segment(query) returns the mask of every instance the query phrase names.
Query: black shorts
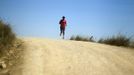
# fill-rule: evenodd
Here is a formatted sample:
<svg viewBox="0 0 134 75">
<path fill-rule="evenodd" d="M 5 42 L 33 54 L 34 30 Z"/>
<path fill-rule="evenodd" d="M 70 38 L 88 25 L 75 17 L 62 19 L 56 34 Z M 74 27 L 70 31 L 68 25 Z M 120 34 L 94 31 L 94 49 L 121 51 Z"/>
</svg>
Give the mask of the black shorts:
<svg viewBox="0 0 134 75">
<path fill-rule="evenodd" d="M 65 31 L 65 27 L 60 27 L 60 31 L 63 32 Z"/>
</svg>

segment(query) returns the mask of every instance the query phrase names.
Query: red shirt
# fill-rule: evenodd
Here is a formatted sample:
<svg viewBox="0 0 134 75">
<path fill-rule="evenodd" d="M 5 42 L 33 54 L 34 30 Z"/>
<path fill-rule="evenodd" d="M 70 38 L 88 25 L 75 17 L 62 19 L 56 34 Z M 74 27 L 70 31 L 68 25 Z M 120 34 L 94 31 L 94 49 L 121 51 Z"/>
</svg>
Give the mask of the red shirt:
<svg viewBox="0 0 134 75">
<path fill-rule="evenodd" d="M 63 20 L 64 19 L 60 20 L 59 24 L 60 24 L 61 27 L 65 27 L 66 25 L 67 24 L 65 19 Z"/>
</svg>

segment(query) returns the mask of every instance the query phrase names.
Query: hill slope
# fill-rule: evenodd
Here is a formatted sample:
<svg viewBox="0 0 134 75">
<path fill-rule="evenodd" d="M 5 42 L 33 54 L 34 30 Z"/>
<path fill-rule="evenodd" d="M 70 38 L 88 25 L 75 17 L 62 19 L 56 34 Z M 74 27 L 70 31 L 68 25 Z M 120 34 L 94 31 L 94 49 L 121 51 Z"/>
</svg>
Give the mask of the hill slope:
<svg viewBox="0 0 134 75">
<path fill-rule="evenodd" d="M 11 75 L 133 75 L 134 73 L 134 50 L 131 49 L 118 47 L 100 44 L 87 42 L 81 42 L 65 40 L 54 40 L 38 38 L 26 38 L 22 40 L 24 40 L 26 45 L 26 49 L 23 54 L 24 54 L 23 61 L 22 65 L 19 66 L 14 68 L 11 73 Z"/>
</svg>

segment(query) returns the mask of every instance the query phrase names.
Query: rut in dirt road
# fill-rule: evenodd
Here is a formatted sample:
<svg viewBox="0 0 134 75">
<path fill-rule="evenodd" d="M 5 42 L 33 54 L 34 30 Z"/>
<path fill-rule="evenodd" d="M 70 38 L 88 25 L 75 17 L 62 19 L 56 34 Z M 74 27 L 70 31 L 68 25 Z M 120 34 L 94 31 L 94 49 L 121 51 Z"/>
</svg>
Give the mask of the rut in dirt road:
<svg viewBox="0 0 134 75">
<path fill-rule="evenodd" d="M 134 74 L 134 50 L 131 49 L 118 47 L 100 44 L 87 42 L 80 42 L 65 40 L 54 40 L 38 38 L 26 38 L 22 40 L 26 41 L 25 42 L 27 47 L 24 53 L 24 60 L 23 58 L 24 63 L 21 66 L 22 71 L 20 71 L 20 74 L 17 71 L 17 75 L 132 75 Z M 15 75 L 16 71 L 15 69 L 12 75 Z"/>
<path fill-rule="evenodd" d="M 25 54 L 24 59 L 25 57 L 24 61 L 25 65 L 24 64 L 24 69 L 22 73 L 24 74 L 22 75 L 44 75 L 43 72 L 43 68 L 44 70 L 43 66 L 44 64 L 43 55 L 44 51 L 43 53 L 43 48 L 37 43 L 29 43 L 28 46 L 29 46 L 25 52 Z"/>
</svg>

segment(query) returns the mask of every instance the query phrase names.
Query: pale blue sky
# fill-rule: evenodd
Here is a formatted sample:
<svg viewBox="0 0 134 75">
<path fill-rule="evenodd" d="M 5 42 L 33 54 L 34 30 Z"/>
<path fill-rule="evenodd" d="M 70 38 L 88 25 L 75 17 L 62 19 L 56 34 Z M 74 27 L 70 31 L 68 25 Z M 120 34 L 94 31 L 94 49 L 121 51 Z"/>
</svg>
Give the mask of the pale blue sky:
<svg viewBox="0 0 134 75">
<path fill-rule="evenodd" d="M 127 35 L 133 35 L 134 33 L 134 0 L 0 0 L 0 17 L 5 21 L 11 24 L 13 28 L 17 35 L 21 36 L 40 37 L 55 38 L 59 38 L 59 25 L 58 23 L 62 16 L 66 16 L 67 21 L 68 25 L 66 29 L 66 37 L 68 38 L 72 35 L 76 35 L 78 34 L 88 36 L 92 35 L 97 38 L 98 38 L 119 33 L 119 32 L 123 33 Z"/>
</svg>

